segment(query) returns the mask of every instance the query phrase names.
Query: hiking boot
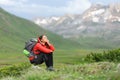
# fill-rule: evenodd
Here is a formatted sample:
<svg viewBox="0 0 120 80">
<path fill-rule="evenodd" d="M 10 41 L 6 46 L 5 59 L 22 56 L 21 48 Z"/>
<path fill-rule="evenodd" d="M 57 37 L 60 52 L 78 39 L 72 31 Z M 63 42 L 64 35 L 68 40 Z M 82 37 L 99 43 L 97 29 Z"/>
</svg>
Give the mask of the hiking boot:
<svg viewBox="0 0 120 80">
<path fill-rule="evenodd" d="M 45 70 L 51 71 L 55 71 L 53 67 L 51 66 L 49 67 Z"/>
</svg>

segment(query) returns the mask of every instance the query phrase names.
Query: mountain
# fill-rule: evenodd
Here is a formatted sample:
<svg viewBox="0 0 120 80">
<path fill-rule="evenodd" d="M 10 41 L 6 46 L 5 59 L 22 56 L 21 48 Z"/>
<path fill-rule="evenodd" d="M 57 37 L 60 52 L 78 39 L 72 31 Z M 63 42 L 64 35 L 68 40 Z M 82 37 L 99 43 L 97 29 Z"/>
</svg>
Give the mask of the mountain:
<svg viewBox="0 0 120 80">
<path fill-rule="evenodd" d="M 120 8 L 120 4 L 118 3 L 114 4 L 107 5 L 95 4 L 94 4 L 87 10 L 82 14 L 73 15 L 69 14 L 62 16 L 54 17 L 56 16 L 45 18 L 40 18 L 40 17 L 33 19 L 33 23 L 34 22 L 39 25 L 40 25 L 45 29 L 49 30 L 57 34 L 61 35 L 65 38 L 68 38 L 77 41 L 81 44 L 86 45 L 88 45 L 88 47 L 96 47 L 111 48 L 120 47 L 118 44 L 120 41 Z M 94 46 L 91 46 L 92 45 Z"/>
<path fill-rule="evenodd" d="M 50 39 L 51 43 L 53 43 L 54 44 L 56 49 L 70 49 L 74 48 L 72 49 L 80 48 L 79 44 L 76 42 L 71 41 L 68 39 L 63 39 L 62 37 L 55 34 L 53 34 L 53 33 L 43 29 L 44 28 L 37 27 L 39 26 L 35 24 L 31 21 L 18 17 L 9 13 L 5 11 L 1 8 L 0 9 L 0 53 L 22 53 L 22 49 L 23 51 L 25 41 L 29 40 L 31 38 L 35 38 L 39 36 L 40 35 L 45 34 L 49 37 L 47 38 Z M 72 43 L 73 43 L 75 44 L 71 46 Z M 69 47 L 70 46 L 72 47 Z"/>
</svg>

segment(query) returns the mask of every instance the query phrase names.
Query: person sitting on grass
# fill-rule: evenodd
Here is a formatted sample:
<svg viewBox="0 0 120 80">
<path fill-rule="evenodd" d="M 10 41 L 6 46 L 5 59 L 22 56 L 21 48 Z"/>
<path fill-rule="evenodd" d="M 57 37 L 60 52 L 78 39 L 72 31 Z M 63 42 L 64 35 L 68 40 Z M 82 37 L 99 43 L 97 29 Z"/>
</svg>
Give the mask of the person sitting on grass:
<svg viewBox="0 0 120 80">
<path fill-rule="evenodd" d="M 53 51 L 55 50 L 54 46 L 50 43 L 46 35 L 41 35 L 38 39 L 37 43 L 36 44 L 33 48 L 33 51 L 36 56 L 35 59 L 31 60 L 30 59 L 31 64 L 38 65 L 43 63 L 44 62 L 45 62 L 47 69 L 47 70 L 52 71 L 54 71 L 53 64 Z"/>
</svg>

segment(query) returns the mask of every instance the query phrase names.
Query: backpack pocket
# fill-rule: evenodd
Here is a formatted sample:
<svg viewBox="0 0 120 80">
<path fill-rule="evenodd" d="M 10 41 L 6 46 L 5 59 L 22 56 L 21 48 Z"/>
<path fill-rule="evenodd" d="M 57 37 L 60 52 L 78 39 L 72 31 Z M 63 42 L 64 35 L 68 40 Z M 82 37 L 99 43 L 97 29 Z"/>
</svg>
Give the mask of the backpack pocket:
<svg viewBox="0 0 120 80">
<path fill-rule="evenodd" d="M 23 53 L 25 56 L 29 57 L 30 53 L 30 52 L 25 49 L 24 48 Z"/>
</svg>

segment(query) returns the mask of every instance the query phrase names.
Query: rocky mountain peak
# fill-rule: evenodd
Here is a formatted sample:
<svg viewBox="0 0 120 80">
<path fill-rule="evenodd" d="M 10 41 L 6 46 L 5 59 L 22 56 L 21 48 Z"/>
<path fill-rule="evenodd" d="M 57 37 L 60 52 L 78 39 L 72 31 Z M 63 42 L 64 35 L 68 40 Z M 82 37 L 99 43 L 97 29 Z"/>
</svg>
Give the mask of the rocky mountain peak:
<svg viewBox="0 0 120 80">
<path fill-rule="evenodd" d="M 120 7 L 119 3 L 115 4 L 105 5 L 98 4 L 94 4 L 82 14 L 67 14 L 63 16 L 55 17 L 55 16 L 47 18 L 37 18 L 36 20 L 32 20 L 37 24 L 42 26 L 42 27 L 55 33 L 61 35 L 66 38 L 70 38 L 73 37 L 78 38 L 82 36 L 83 37 L 103 37 L 108 39 L 108 38 L 112 37 L 116 38 L 120 38 L 119 34 L 120 32 Z M 113 35 L 114 33 L 114 37 Z"/>
</svg>

